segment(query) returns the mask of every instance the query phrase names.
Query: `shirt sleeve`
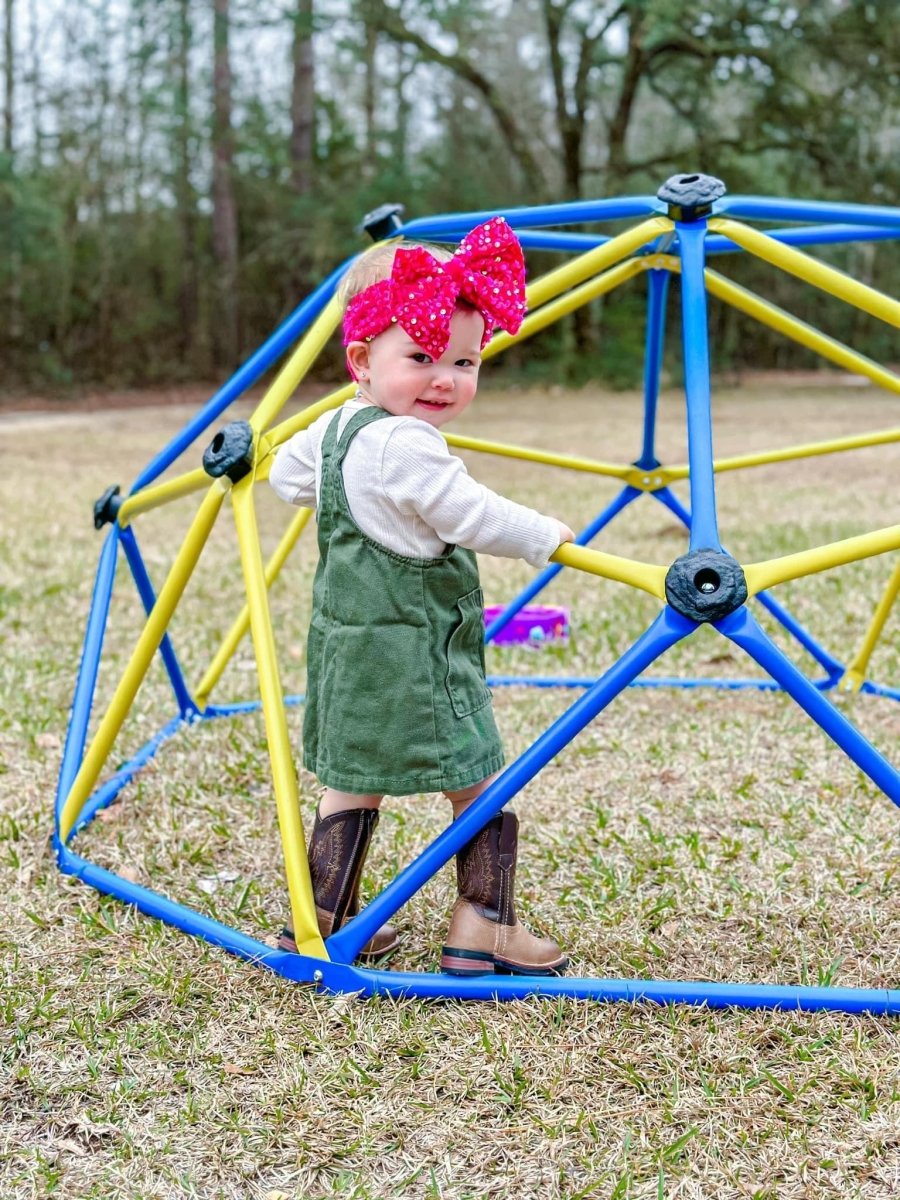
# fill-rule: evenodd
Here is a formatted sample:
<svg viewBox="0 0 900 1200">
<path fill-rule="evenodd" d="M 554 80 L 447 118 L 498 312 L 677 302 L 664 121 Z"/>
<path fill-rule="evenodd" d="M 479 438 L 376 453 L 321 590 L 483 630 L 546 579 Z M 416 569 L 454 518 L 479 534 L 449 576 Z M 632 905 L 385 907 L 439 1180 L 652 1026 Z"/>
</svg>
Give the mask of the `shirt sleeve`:
<svg viewBox="0 0 900 1200">
<path fill-rule="evenodd" d="M 269 473 L 269 483 L 281 499 L 299 506 L 315 508 L 317 503 L 316 488 L 315 456 L 312 438 L 308 429 L 296 434 L 279 448 Z"/>
<path fill-rule="evenodd" d="M 447 544 L 457 544 L 474 551 L 500 557 L 521 558 L 536 567 L 543 567 L 560 544 L 559 527 L 556 520 L 508 499 L 479 483 L 470 476 L 463 461 L 451 453 L 439 431 L 425 423 L 412 418 L 398 421 L 384 444 L 381 465 L 382 485 L 386 494 L 402 514 L 419 516 Z"/>
</svg>

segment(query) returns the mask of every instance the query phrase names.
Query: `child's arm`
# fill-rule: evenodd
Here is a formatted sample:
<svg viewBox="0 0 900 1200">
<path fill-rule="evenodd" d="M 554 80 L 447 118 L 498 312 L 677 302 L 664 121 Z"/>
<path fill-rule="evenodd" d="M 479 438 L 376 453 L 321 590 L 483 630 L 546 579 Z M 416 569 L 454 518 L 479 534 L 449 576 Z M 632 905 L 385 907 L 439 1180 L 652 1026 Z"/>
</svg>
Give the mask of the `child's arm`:
<svg viewBox="0 0 900 1200">
<path fill-rule="evenodd" d="M 575 540 L 572 531 L 565 523 L 504 497 L 474 480 L 461 460 L 450 453 L 444 440 L 437 430 L 423 422 L 412 419 L 398 423 L 387 442 L 381 464 L 383 487 L 400 512 L 417 515 L 445 542 L 500 557 L 523 558 L 535 567 L 544 566 L 561 542 Z"/>
<path fill-rule="evenodd" d="M 279 448 L 269 473 L 269 482 L 280 498 L 298 506 L 315 508 L 317 504 L 314 443 L 308 430 L 302 430 Z"/>
</svg>

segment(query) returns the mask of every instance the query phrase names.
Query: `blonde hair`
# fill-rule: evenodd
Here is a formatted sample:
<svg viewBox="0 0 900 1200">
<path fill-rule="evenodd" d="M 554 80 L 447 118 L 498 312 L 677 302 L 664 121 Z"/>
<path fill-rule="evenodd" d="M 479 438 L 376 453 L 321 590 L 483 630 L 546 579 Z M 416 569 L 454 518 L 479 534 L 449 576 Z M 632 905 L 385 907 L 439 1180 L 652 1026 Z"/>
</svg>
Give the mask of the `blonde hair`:
<svg viewBox="0 0 900 1200">
<path fill-rule="evenodd" d="M 390 278 L 397 249 L 423 248 L 440 262 L 450 261 L 454 254 L 445 246 L 421 242 L 403 242 L 377 245 L 359 257 L 350 267 L 338 286 L 336 295 L 344 310 L 352 299 L 371 285 Z"/>
</svg>

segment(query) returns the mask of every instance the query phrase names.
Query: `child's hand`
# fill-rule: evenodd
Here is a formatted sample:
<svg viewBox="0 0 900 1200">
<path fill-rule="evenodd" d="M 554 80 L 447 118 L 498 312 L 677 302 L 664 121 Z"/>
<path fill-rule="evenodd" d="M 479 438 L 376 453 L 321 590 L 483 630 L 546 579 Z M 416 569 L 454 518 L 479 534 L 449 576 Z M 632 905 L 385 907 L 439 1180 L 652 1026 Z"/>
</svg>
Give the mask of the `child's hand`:
<svg viewBox="0 0 900 1200">
<path fill-rule="evenodd" d="M 559 527 L 559 536 L 560 544 L 568 542 L 573 542 L 575 539 L 575 535 L 571 529 L 562 522 L 556 519 Z"/>
</svg>

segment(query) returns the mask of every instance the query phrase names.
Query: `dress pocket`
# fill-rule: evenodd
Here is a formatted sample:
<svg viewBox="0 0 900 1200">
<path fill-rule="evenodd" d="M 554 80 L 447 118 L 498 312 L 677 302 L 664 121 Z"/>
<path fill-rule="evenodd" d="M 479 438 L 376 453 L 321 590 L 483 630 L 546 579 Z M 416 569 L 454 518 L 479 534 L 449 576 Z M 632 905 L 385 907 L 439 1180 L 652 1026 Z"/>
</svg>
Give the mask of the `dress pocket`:
<svg viewBox="0 0 900 1200">
<path fill-rule="evenodd" d="M 447 644 L 447 667 L 446 688 L 456 717 L 466 717 L 491 703 L 491 695 L 485 681 L 483 591 L 478 587 L 458 600 L 456 604 L 456 621 Z"/>
</svg>

